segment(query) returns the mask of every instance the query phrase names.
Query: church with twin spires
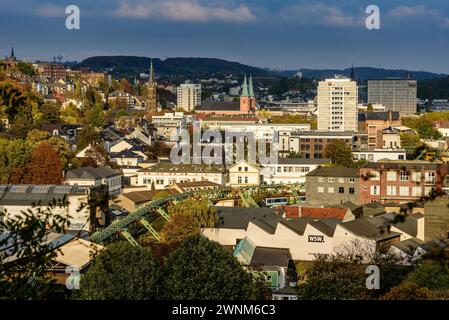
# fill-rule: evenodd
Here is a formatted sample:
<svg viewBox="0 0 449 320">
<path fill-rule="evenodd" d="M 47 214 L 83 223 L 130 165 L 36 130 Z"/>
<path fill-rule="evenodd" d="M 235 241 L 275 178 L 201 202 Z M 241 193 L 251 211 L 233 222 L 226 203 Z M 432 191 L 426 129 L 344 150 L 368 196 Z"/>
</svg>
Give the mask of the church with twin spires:
<svg viewBox="0 0 449 320">
<path fill-rule="evenodd" d="M 245 74 L 242 86 L 240 97 L 238 101 L 222 101 L 224 102 L 211 101 L 203 102 L 201 106 L 196 108 L 194 112 L 199 113 L 221 115 L 239 115 L 250 114 L 255 113 L 257 105 L 257 101 L 254 94 L 254 90 L 252 77 L 251 74 L 248 80 Z"/>
</svg>

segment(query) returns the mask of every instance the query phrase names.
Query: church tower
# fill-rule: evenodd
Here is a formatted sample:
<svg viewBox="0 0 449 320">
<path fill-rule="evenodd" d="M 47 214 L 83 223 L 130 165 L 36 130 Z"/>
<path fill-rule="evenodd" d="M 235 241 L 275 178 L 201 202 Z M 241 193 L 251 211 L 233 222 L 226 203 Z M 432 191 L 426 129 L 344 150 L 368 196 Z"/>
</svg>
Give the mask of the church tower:
<svg viewBox="0 0 449 320">
<path fill-rule="evenodd" d="M 256 98 L 254 94 L 254 90 L 253 85 L 252 75 L 250 75 L 249 84 L 249 90 L 250 106 L 250 110 L 254 110 L 256 109 L 256 105 L 257 103 Z"/>
<path fill-rule="evenodd" d="M 149 113 L 152 112 L 157 112 L 157 82 L 156 84 L 155 79 L 153 65 L 152 59 L 151 61 L 150 70 L 148 86 L 147 105 L 147 110 Z"/>
<path fill-rule="evenodd" d="M 246 74 L 244 77 L 242 88 L 242 92 L 240 98 L 240 111 L 242 112 L 249 113 L 251 109 L 251 100 L 249 90 L 248 88 Z"/>
</svg>

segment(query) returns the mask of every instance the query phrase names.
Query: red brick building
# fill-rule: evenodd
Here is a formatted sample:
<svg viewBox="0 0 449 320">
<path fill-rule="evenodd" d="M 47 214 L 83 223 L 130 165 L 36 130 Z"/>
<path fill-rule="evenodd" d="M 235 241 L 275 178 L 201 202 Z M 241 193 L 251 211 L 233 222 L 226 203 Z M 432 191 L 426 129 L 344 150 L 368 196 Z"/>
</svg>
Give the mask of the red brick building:
<svg viewBox="0 0 449 320">
<path fill-rule="evenodd" d="M 67 75 L 66 72 L 64 65 L 55 63 L 52 63 L 44 65 L 44 76 L 52 81 L 56 81 L 61 79 L 65 80 Z"/>
<path fill-rule="evenodd" d="M 360 169 L 360 203 L 367 203 L 377 201 L 383 203 L 393 202 L 400 203 L 404 203 L 418 200 L 429 195 L 432 191 L 441 192 L 445 177 L 448 173 L 448 164 L 440 161 L 424 161 L 388 160 L 380 160 L 374 163 L 369 163 Z"/>
</svg>

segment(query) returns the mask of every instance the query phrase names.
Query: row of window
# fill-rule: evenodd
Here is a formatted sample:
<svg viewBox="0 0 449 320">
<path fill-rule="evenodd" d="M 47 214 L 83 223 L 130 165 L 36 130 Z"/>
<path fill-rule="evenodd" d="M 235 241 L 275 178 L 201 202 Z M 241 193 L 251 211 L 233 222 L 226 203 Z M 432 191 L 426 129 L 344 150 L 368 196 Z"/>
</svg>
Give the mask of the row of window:
<svg viewBox="0 0 449 320">
<path fill-rule="evenodd" d="M 299 167 L 286 166 L 282 167 L 277 167 L 277 172 L 298 172 L 305 173 L 310 171 L 310 167 Z"/>
<path fill-rule="evenodd" d="M 237 180 L 239 184 L 243 183 L 247 184 L 249 181 L 249 180 L 248 176 L 243 177 L 239 176 L 238 175 Z"/>
<path fill-rule="evenodd" d="M 346 178 L 341 178 L 343 177 L 338 178 L 331 177 L 327 178 L 327 182 L 334 183 L 337 179 L 339 183 L 344 183 L 346 182 Z M 322 183 L 325 182 L 325 178 L 323 177 L 318 177 L 318 182 Z M 348 178 L 349 183 L 355 183 L 355 178 L 349 177 L 351 178 Z"/>
<path fill-rule="evenodd" d="M 435 183 L 435 172 L 425 172 L 424 174 L 421 172 L 412 172 L 411 177 L 411 181 L 414 182 L 420 182 L 424 180 L 426 182 L 431 183 Z M 387 174 L 387 181 L 397 181 L 399 175 L 399 181 L 409 181 L 410 179 L 410 173 L 405 171 L 400 171 L 399 174 L 395 171 L 388 171 Z M 378 171 L 371 171 L 370 175 L 370 179 L 373 180 L 380 180 L 380 172 Z"/>
<path fill-rule="evenodd" d="M 346 189 L 347 188 L 343 187 L 338 187 L 338 189 L 337 189 L 339 194 L 344 194 Z M 333 187 L 328 187 L 327 189 L 327 193 L 335 193 L 335 190 L 337 190 Z M 351 194 L 355 194 L 355 188 L 351 187 L 348 188 L 348 193 Z M 318 193 L 323 193 L 325 192 L 325 188 L 323 187 L 318 187 Z"/>
<path fill-rule="evenodd" d="M 403 186 L 398 187 L 396 186 L 387 186 L 387 196 L 407 196 L 420 197 L 429 195 L 434 189 L 433 187 L 427 187 L 423 188 L 418 186 L 411 187 Z M 376 186 L 371 186 L 370 191 L 371 195 L 380 195 L 380 186 L 374 185 Z"/>
</svg>

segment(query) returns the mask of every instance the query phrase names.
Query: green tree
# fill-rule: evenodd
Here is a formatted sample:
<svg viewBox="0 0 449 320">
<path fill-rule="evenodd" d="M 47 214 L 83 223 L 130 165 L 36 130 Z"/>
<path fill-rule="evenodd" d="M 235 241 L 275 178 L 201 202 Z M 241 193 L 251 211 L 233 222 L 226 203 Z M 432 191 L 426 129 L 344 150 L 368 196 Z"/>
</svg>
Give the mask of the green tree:
<svg viewBox="0 0 449 320">
<path fill-rule="evenodd" d="M 95 128 L 91 126 L 86 126 L 80 130 L 77 136 L 77 149 L 80 150 L 84 149 L 86 147 L 90 144 L 94 144 L 98 142 L 100 142 L 100 135 L 99 131 Z"/>
<path fill-rule="evenodd" d="M 60 117 L 63 122 L 63 123 L 70 124 L 78 124 L 80 123 L 81 113 L 79 109 L 72 103 L 69 103 L 62 111 L 60 115 Z"/>
<path fill-rule="evenodd" d="M 354 163 L 353 158 L 351 147 L 342 140 L 336 140 L 329 144 L 326 148 L 325 152 L 325 156 L 330 159 L 333 164 L 337 166 L 354 167 Z"/>
<path fill-rule="evenodd" d="M 28 75 L 33 76 L 37 73 L 36 72 L 32 64 L 23 61 L 19 61 L 16 66 L 17 69 L 24 74 Z"/>
<path fill-rule="evenodd" d="M 167 260 L 164 272 L 164 297 L 168 299 L 184 299 L 188 300 L 201 299 L 232 300 L 243 300 L 256 299 L 260 297 L 260 293 L 255 282 L 252 277 L 252 275 L 243 269 L 239 262 L 218 243 L 201 236 L 191 236 L 183 242 L 179 248 L 171 254 Z"/>
<path fill-rule="evenodd" d="M 379 298 L 382 300 L 427 300 L 432 299 L 434 295 L 433 295 L 432 291 L 427 288 L 418 285 L 410 282 L 405 281 L 395 287 L 391 288 L 391 290 Z"/>
<path fill-rule="evenodd" d="M 200 230 L 198 222 L 195 217 L 187 214 L 178 214 L 173 216 L 172 216 L 170 221 L 165 224 L 161 231 L 161 236 L 162 242 L 169 244 L 181 242 L 190 236 L 199 234 Z"/>
<path fill-rule="evenodd" d="M 33 147 L 43 141 L 45 141 L 49 139 L 50 137 L 49 133 L 46 131 L 41 130 L 37 129 L 33 129 L 28 132 L 26 140 L 28 144 L 32 147 Z"/>
<path fill-rule="evenodd" d="M 116 242 L 106 247 L 106 249 L 96 256 L 88 272 L 82 276 L 80 283 L 80 290 L 74 298 L 84 300 L 131 300 L 158 299 L 164 291 L 161 288 L 162 279 L 159 265 L 152 255 L 151 249 L 132 245 L 127 242 Z"/>
<path fill-rule="evenodd" d="M 199 199 L 194 198 L 190 198 L 178 203 L 172 203 L 168 205 L 167 209 L 170 216 L 174 216 L 178 214 L 182 214 L 189 215 L 195 218 L 198 226 L 207 227 L 215 227 L 219 220 L 219 216 L 215 207 L 210 207 L 209 203 L 207 198 Z"/>
<path fill-rule="evenodd" d="M 420 120 L 417 125 L 417 129 L 419 136 L 423 139 L 432 139 L 436 140 L 442 138 L 442 134 L 437 130 L 435 126 L 430 120 L 424 119 L 420 119 Z"/>
<path fill-rule="evenodd" d="M 400 135 L 401 141 L 401 145 L 406 151 L 410 158 L 417 154 L 417 150 L 421 149 L 423 147 L 423 143 L 421 142 L 420 138 L 417 134 L 409 133 L 401 133 Z"/>
<path fill-rule="evenodd" d="M 449 290 L 449 269 L 447 265 L 445 265 L 439 261 L 429 260 L 424 260 L 417 266 L 415 270 L 408 275 L 407 280 L 421 287 L 425 287 L 432 290 Z"/>
<path fill-rule="evenodd" d="M 98 127 L 103 127 L 105 123 L 103 106 L 100 104 L 95 104 L 92 108 L 88 110 L 86 117 L 87 124 L 91 126 Z"/>
<path fill-rule="evenodd" d="M 8 139 L 0 138 L 0 183 L 5 184 L 9 183 L 11 174 L 11 171 L 15 168 L 19 169 L 25 166 L 29 158 L 31 153 L 31 149 L 29 145 L 23 140 L 19 139 L 10 140 Z"/>
</svg>

